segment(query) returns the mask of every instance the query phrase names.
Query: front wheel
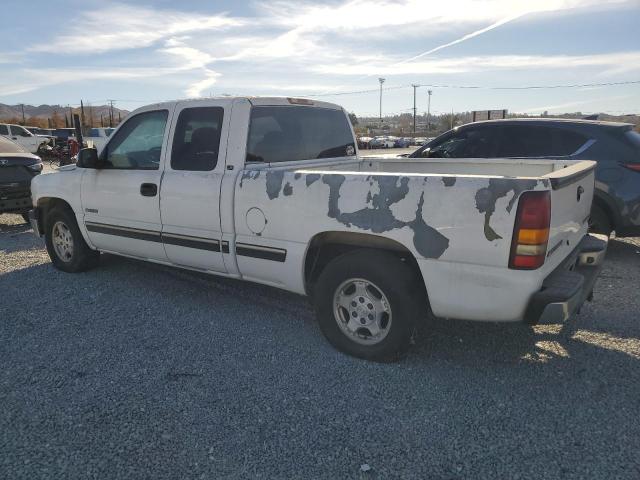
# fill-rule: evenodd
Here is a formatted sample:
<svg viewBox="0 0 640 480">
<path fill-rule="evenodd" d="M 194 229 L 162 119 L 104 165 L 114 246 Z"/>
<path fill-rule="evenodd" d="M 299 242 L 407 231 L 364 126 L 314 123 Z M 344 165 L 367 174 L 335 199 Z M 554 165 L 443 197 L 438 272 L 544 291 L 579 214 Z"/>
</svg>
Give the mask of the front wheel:
<svg viewBox="0 0 640 480">
<path fill-rule="evenodd" d="M 92 250 L 85 241 L 78 227 L 74 214 L 68 209 L 54 209 L 47 215 L 46 220 L 45 242 L 48 253 L 54 266 L 63 271 L 71 273 L 84 271 L 94 267 L 98 264 L 99 252 Z"/>
<path fill-rule="evenodd" d="M 351 355 L 369 360 L 386 361 L 398 359 L 408 348 L 418 322 L 426 313 L 426 297 L 421 279 L 407 263 L 391 253 L 372 250 L 358 250 L 338 257 L 328 264 L 318 279 L 314 297 L 318 319 L 321 330 L 330 343 L 339 350 Z"/>
</svg>

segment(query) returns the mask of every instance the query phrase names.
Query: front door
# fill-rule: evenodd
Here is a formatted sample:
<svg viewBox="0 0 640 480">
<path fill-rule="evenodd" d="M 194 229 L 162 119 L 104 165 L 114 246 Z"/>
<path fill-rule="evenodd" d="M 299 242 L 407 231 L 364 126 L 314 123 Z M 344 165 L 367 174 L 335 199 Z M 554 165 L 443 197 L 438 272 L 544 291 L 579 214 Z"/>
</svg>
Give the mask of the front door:
<svg viewBox="0 0 640 480">
<path fill-rule="evenodd" d="M 199 103 L 195 108 L 188 102 L 179 103 L 174 114 L 177 118 L 171 133 L 170 158 L 167 162 L 161 185 L 160 206 L 162 221 L 162 238 L 168 259 L 174 264 L 211 271 L 226 272 L 222 256 L 220 209 L 219 203 L 222 178 L 225 172 L 226 140 L 228 134 L 231 104 L 230 100 L 219 99 Z"/>
<path fill-rule="evenodd" d="M 170 112 L 166 110 L 152 110 L 140 113 L 128 119 L 114 135 L 100 155 L 104 168 L 86 170 L 82 178 L 81 195 L 85 226 L 91 241 L 98 249 L 154 260 L 166 261 L 166 255 L 161 240 L 161 230 L 159 192 L 162 174 L 162 161 L 167 139 L 166 126 Z"/>
</svg>

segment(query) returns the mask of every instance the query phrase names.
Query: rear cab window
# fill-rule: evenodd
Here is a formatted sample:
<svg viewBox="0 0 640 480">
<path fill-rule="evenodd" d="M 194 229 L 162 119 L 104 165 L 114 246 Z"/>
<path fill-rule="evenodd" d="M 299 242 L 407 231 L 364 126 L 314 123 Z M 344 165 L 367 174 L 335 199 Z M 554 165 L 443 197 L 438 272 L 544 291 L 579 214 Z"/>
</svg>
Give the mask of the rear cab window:
<svg viewBox="0 0 640 480">
<path fill-rule="evenodd" d="M 291 161 L 356 156 L 355 142 L 347 116 L 342 110 L 309 106 L 253 106 L 251 112 L 246 161 L 251 162 L 277 163 Z"/>
<path fill-rule="evenodd" d="M 171 169 L 176 170 L 199 171 L 210 171 L 215 169 L 218 161 L 221 134 L 224 115 L 224 109 L 220 107 L 196 107 L 183 109 L 180 113 L 176 126 L 171 155 Z"/>
</svg>

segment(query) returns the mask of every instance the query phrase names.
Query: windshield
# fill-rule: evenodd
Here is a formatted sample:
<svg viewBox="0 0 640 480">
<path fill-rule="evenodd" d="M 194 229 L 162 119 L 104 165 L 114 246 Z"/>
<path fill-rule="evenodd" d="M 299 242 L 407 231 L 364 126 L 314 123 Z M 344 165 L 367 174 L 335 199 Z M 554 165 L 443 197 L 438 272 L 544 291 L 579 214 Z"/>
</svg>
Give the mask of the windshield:
<svg viewBox="0 0 640 480">
<path fill-rule="evenodd" d="M 3 137 L 0 137 L 0 154 L 13 153 L 29 153 L 19 145 Z"/>
</svg>

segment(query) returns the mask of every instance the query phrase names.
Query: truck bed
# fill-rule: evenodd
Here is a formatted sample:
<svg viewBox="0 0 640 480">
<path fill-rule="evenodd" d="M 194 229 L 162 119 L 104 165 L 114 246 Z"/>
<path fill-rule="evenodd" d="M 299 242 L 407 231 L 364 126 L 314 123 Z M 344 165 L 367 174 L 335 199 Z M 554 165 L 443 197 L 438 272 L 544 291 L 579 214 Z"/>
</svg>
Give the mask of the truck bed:
<svg viewBox="0 0 640 480">
<path fill-rule="evenodd" d="M 596 162 L 583 161 L 464 159 L 397 159 L 379 158 L 322 160 L 283 164 L 251 164 L 238 176 L 235 215 L 236 234 L 239 242 L 252 242 L 286 249 L 289 255 L 304 256 L 310 232 L 350 232 L 384 237 L 408 248 L 420 264 L 428 291 L 433 292 L 432 308 L 437 315 L 470 319 L 484 319 L 497 300 L 503 307 L 494 320 L 510 321 L 521 318 L 524 313 L 523 297 L 539 289 L 543 280 L 576 246 L 587 232 L 590 207 L 594 188 L 593 171 Z M 518 271 L 507 269 L 519 196 L 525 191 L 551 191 L 551 223 L 546 263 L 536 271 Z M 287 263 L 264 272 L 276 284 L 284 281 L 299 285 L 299 271 L 289 271 Z M 265 218 L 265 226 L 257 238 L 247 219 L 252 208 L 259 208 Z M 478 292 L 472 301 L 458 302 L 455 297 L 459 289 Z M 442 281 L 443 277 L 453 279 L 452 283 Z M 520 298 L 519 302 L 511 302 L 509 298 Z"/>
</svg>

